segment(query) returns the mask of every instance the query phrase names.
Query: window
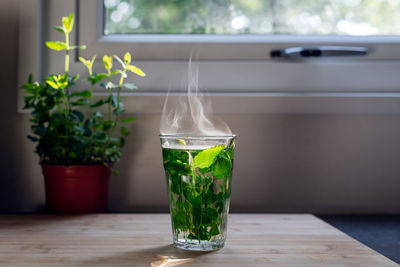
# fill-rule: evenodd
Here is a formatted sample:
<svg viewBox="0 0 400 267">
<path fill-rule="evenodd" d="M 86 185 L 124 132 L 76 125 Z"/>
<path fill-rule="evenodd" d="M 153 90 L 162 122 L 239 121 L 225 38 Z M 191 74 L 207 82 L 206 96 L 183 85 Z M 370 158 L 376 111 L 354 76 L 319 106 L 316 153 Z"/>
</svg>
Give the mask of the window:
<svg viewBox="0 0 400 267">
<path fill-rule="evenodd" d="M 374 104 L 380 112 L 392 112 L 399 109 L 396 100 L 400 94 L 400 12 L 400 2 L 396 0 L 269 0 L 122 0 L 48 1 L 44 0 L 43 9 L 46 14 L 42 29 L 46 40 L 61 38 L 50 26 L 57 24 L 60 17 L 72 11 L 78 14 L 79 21 L 78 31 L 75 41 L 89 46 L 89 50 L 81 51 L 80 55 L 86 57 L 111 53 L 122 54 L 126 51 L 132 52 L 137 64 L 148 72 L 147 78 L 134 81 L 140 89 L 132 94 L 151 98 L 153 102 L 138 106 L 150 106 L 149 110 L 162 103 L 162 97 L 168 89 L 179 92 L 186 90 L 187 63 L 190 55 L 199 67 L 199 87 L 213 95 L 221 110 L 236 112 L 238 107 L 248 107 L 239 112 L 318 112 L 322 110 L 338 112 L 356 112 L 371 111 Z M 369 55 L 361 57 L 342 57 L 311 59 L 275 59 L 270 56 L 272 50 L 280 50 L 291 47 L 315 47 L 320 46 L 353 46 L 366 48 Z M 52 69 L 62 67 L 58 56 L 44 49 L 43 73 L 48 73 Z M 70 65 L 76 72 L 85 70 L 77 61 Z M 99 73 L 102 69 L 100 62 L 95 67 Z M 250 104 L 240 105 L 246 98 Z"/>
<path fill-rule="evenodd" d="M 338 1 L 316 0 L 211 0 L 174 1 L 162 0 L 149 1 L 145 0 L 104 0 L 104 34 L 184 34 L 283 34 L 306 35 L 395 35 L 400 33 L 400 16 L 398 12 L 400 8 L 400 2 L 393 0 L 344 0 Z"/>
</svg>

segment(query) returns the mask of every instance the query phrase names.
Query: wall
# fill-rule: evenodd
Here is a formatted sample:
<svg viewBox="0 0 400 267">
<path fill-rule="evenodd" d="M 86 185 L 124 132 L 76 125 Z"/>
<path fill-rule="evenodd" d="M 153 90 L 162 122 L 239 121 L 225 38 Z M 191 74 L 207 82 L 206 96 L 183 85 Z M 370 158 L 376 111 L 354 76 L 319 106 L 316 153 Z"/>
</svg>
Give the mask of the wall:
<svg viewBox="0 0 400 267">
<path fill-rule="evenodd" d="M 18 45 L 18 1 L 8 0 L 2 0 L 0 3 L 0 35 L 2 39 L 0 43 L 1 62 L 0 67 L 0 78 L 2 86 L 0 93 L 1 108 L 0 117 L 1 131 L 0 146 L 1 150 L 0 159 L 0 211 L 7 212 L 32 211 L 40 210 L 43 205 L 44 197 L 43 185 L 40 176 L 40 171 L 37 167 L 37 158 L 33 156 L 32 151 L 35 148 L 25 139 L 29 129 L 28 116 L 26 115 L 17 114 L 16 110 L 17 96 L 17 63 L 18 57 L 17 53 Z"/>
<path fill-rule="evenodd" d="M 267 211 L 278 212 L 357 213 L 400 213 L 400 166 L 398 162 L 400 157 L 400 116 L 388 115 L 297 115 L 261 114 L 259 115 L 226 115 L 222 117 L 238 135 L 233 182 L 231 210 L 239 212 Z M 1 110 L 0 114 L 1 132 L 0 145 L 2 152 L 0 156 L 0 212 L 32 212 L 43 211 L 45 202 L 43 184 L 38 159 L 32 152 L 35 147 L 25 138 L 29 131 L 28 116 L 16 113 L 17 67 L 18 52 L 17 54 L 18 1 L 2 0 L 0 4 L 0 33 L 4 40 L 0 44 L 1 61 L 0 70 L 2 85 L 0 92 Z M 167 211 L 167 198 L 158 135 L 159 115 L 137 114 L 138 119 L 132 127 L 132 134 L 124 151 L 124 155 L 119 167 L 120 175 L 112 178 L 110 193 L 110 209 L 115 212 L 156 211 Z"/>
</svg>

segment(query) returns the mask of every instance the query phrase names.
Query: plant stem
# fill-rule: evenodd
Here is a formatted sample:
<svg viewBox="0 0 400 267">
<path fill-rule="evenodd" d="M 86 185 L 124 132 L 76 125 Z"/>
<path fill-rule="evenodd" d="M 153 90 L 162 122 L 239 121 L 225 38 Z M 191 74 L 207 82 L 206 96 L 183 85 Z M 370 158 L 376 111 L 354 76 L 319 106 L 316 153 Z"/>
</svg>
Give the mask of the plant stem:
<svg viewBox="0 0 400 267">
<path fill-rule="evenodd" d="M 90 89 L 90 94 L 91 92 L 90 99 L 90 118 L 94 121 L 96 120 L 93 118 L 94 112 L 92 105 L 93 103 L 93 94 L 94 86 L 95 85 L 91 84 Z M 92 133 L 89 138 L 92 142 L 95 142 L 95 137 L 96 129 L 93 124 L 90 127 Z M 92 146 L 91 150 L 92 158 L 95 152 L 95 146 Z M 90 69 L 90 76 L 92 76 L 92 73 Z"/>
<path fill-rule="evenodd" d="M 67 80 L 68 79 L 69 65 L 69 59 L 70 61 L 69 52 L 69 34 L 67 33 L 65 33 L 66 52 L 65 59 L 65 72 L 67 76 Z M 67 112 L 67 114 L 69 114 L 70 106 L 69 100 L 67 96 L 65 91 L 68 90 L 68 84 L 67 87 L 63 89 L 62 90 L 63 95 Z"/>
<path fill-rule="evenodd" d="M 69 51 L 66 51 L 65 62 L 65 72 L 68 73 L 69 67 Z"/>
<path fill-rule="evenodd" d="M 66 88 L 61 90 L 63 95 L 65 108 L 67 112 L 68 115 L 69 113 L 69 104 L 68 99 L 65 92 Z"/>
<path fill-rule="evenodd" d="M 196 175 L 195 174 L 195 169 L 193 161 L 193 157 L 190 151 L 186 151 L 188 154 L 188 158 L 191 170 L 192 180 L 192 184 L 194 187 L 196 183 L 195 180 Z"/>
<path fill-rule="evenodd" d="M 122 72 L 119 83 L 118 92 L 118 97 L 117 95 L 118 101 L 118 103 L 117 104 L 119 108 L 120 92 L 120 91 L 122 87 L 125 75 L 126 75 L 126 69 L 127 71 L 126 67 L 125 67 Z"/>
<path fill-rule="evenodd" d="M 111 101 L 109 101 L 108 104 L 108 119 L 110 122 L 111 118 L 111 113 L 112 115 L 111 110 Z M 111 89 L 108 89 L 108 97 L 110 98 L 112 94 L 111 91 Z"/>
<path fill-rule="evenodd" d="M 108 104 L 108 119 L 110 122 L 111 118 L 111 101 L 109 101 Z M 109 69 L 107 69 L 108 75 L 108 82 L 112 81 L 111 80 L 111 70 Z M 108 89 L 108 98 L 112 97 L 111 96 L 111 89 Z"/>
<path fill-rule="evenodd" d="M 111 89 L 108 89 L 108 98 L 109 100 L 107 104 L 108 112 L 107 116 L 109 122 L 111 119 Z M 105 130 L 106 137 L 107 135 L 107 140 L 105 144 L 103 156 L 103 160 L 105 163 L 106 159 L 106 154 L 107 148 L 110 142 L 109 130 L 107 130 L 106 132 Z M 111 80 L 111 70 L 109 69 L 107 69 L 108 75 L 108 82 L 112 81 Z"/>
<path fill-rule="evenodd" d="M 68 74 L 69 70 L 69 51 L 70 47 L 69 46 L 69 34 L 67 33 L 65 33 L 65 39 L 66 47 L 65 64 L 65 73 Z"/>
<path fill-rule="evenodd" d="M 70 58 L 69 55 L 69 33 L 65 33 L 66 52 L 65 59 L 65 74 L 67 77 L 67 83 L 68 81 L 69 63 Z M 63 96 L 64 98 L 67 114 L 69 120 L 70 106 L 69 97 L 67 97 L 66 92 L 67 89 L 68 91 L 68 83 L 66 87 L 67 88 L 62 89 Z M 69 129 L 70 128 L 66 127 L 66 136 L 69 136 Z"/>
<path fill-rule="evenodd" d="M 124 79 L 124 77 L 126 74 L 126 68 L 124 68 L 120 78 L 118 90 L 117 95 L 117 110 L 119 111 L 120 104 L 120 94 L 122 87 Z M 115 122 L 116 124 L 119 118 L 119 113 L 118 111 L 118 113 L 118 114 L 116 114 Z"/>
<path fill-rule="evenodd" d="M 94 88 L 93 84 L 91 84 L 90 89 L 90 112 L 92 117 L 93 115 L 93 108 L 91 107 L 93 104 L 93 92 Z"/>
<path fill-rule="evenodd" d="M 124 68 L 120 78 L 119 85 L 117 93 L 117 105 L 116 110 L 118 111 L 116 115 L 115 116 L 115 123 L 111 131 L 112 133 L 114 130 L 114 129 L 116 126 L 119 119 L 119 115 L 120 101 L 120 94 L 122 87 L 124 79 L 125 74 L 126 72 L 126 68 Z"/>
<path fill-rule="evenodd" d="M 126 74 L 126 68 L 124 68 L 123 73 L 121 75 L 119 83 L 119 87 L 122 87 L 123 82 L 125 74 Z"/>
</svg>

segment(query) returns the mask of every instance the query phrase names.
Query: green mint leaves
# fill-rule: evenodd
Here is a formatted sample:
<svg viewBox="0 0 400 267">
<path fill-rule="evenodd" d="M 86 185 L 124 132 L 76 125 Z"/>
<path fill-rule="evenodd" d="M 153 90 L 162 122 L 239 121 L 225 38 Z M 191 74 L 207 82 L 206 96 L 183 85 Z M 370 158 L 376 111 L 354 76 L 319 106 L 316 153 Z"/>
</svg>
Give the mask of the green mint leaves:
<svg viewBox="0 0 400 267">
<path fill-rule="evenodd" d="M 128 51 L 126 54 L 125 52 L 124 59 L 124 63 L 126 64 L 130 64 L 131 62 L 131 55 Z"/>
<path fill-rule="evenodd" d="M 224 145 L 220 145 L 202 150 L 191 150 L 171 149 L 163 148 L 163 161 L 167 179 L 168 192 L 170 201 L 171 212 L 173 227 L 173 232 L 176 238 L 186 238 L 192 240 L 213 240 L 218 239 L 220 234 L 224 232 L 226 216 L 226 204 L 230 197 L 230 182 L 233 162 L 233 147 L 227 147 Z M 186 144 L 183 140 L 181 143 Z"/>
<path fill-rule="evenodd" d="M 46 79 L 46 83 L 52 87 L 52 88 L 57 89 L 61 89 L 59 90 L 65 89 L 68 85 L 68 76 L 66 75 L 52 75 L 54 76 L 50 76 Z"/>
<path fill-rule="evenodd" d="M 113 58 L 111 56 L 105 55 L 103 57 L 103 61 L 104 67 L 108 70 L 110 70 L 112 68 L 112 64 Z"/>
<path fill-rule="evenodd" d="M 94 55 L 91 60 L 87 60 L 82 57 L 79 57 L 79 61 L 81 61 L 87 68 L 90 76 L 92 76 L 93 72 L 92 70 L 94 61 L 95 61 L 96 55 Z"/>
<path fill-rule="evenodd" d="M 107 164 L 120 161 L 121 149 L 125 143 L 125 139 L 129 134 L 128 125 L 136 118 L 122 116 L 125 111 L 121 94 L 122 87 L 132 90 L 136 89 L 135 84 L 123 82 L 130 71 L 144 77 L 144 72 L 131 64 L 133 60 L 130 53 L 126 53 L 122 62 L 124 68 L 113 68 L 113 56 L 106 55 L 102 58 L 106 73 L 94 73 L 96 56 L 88 58 L 79 57 L 79 61 L 87 68 L 89 75 L 84 78 L 89 82 L 87 87 L 74 88 L 80 75 L 72 75 L 69 68 L 71 55 L 70 51 L 87 49 L 85 45 L 71 45 L 70 39 L 74 26 L 74 14 L 72 13 L 67 16 L 62 17 L 61 24 L 54 28 L 64 36 L 64 41 L 46 41 L 46 46 L 54 51 L 60 51 L 65 55 L 64 72 L 51 75 L 39 82 L 34 81 L 31 74 L 23 87 L 26 92 L 24 109 L 30 110 L 31 114 L 30 122 L 32 134 L 27 138 L 37 143 L 35 152 L 40 156 L 40 163 L 58 165 L 76 165 Z M 94 90 L 97 85 L 106 89 L 106 97 L 94 97 Z M 113 75 L 121 74 L 120 83 L 112 83 Z"/>
<path fill-rule="evenodd" d="M 121 75 L 124 75 L 127 69 L 128 70 L 132 72 L 142 77 L 146 76 L 146 74 L 139 68 L 135 66 L 130 64 L 131 62 L 131 54 L 128 52 L 126 52 L 124 56 L 124 60 L 123 60 L 116 55 L 114 55 L 114 57 L 121 65 L 123 69 Z"/>
<path fill-rule="evenodd" d="M 196 167 L 202 169 L 210 167 L 215 161 L 218 155 L 224 150 L 225 146 L 226 145 L 217 145 L 219 146 L 212 147 L 208 149 L 202 151 L 194 157 L 193 162 L 195 169 Z"/>
<path fill-rule="evenodd" d="M 47 41 L 46 44 L 46 46 L 53 50 L 58 51 L 64 50 L 67 49 L 67 45 L 63 42 L 57 41 Z"/>
<path fill-rule="evenodd" d="M 65 37 L 65 42 L 55 41 L 48 41 L 46 42 L 46 46 L 53 50 L 57 51 L 61 51 L 64 50 L 68 53 L 71 50 L 77 49 L 81 50 L 85 50 L 87 46 L 83 45 L 75 46 L 70 46 L 69 41 L 69 35 L 71 32 L 73 28 L 74 24 L 74 14 L 72 13 L 67 17 L 62 17 L 62 27 L 58 26 L 54 28 L 59 32 L 64 33 Z"/>
<path fill-rule="evenodd" d="M 135 66 L 131 65 L 126 65 L 126 69 L 130 71 L 131 71 L 131 72 L 143 77 L 145 76 L 145 73 L 139 68 Z"/>
<path fill-rule="evenodd" d="M 232 160 L 229 156 L 228 153 L 220 153 L 217 158 L 215 163 L 213 166 L 212 171 L 212 175 L 217 179 L 222 179 L 230 174 L 232 169 Z"/>
<path fill-rule="evenodd" d="M 72 13 L 67 17 L 62 17 L 62 23 L 63 27 L 61 28 L 65 29 L 66 34 L 67 33 L 70 33 L 72 31 L 74 24 L 74 14 Z"/>
</svg>

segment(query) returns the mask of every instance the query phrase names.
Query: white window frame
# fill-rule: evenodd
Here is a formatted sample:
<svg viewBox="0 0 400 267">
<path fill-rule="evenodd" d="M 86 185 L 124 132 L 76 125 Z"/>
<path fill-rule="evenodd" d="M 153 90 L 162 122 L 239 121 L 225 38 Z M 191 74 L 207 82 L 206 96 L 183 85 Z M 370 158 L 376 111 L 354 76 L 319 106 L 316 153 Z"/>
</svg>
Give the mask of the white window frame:
<svg viewBox="0 0 400 267">
<path fill-rule="evenodd" d="M 346 113 L 357 114 L 374 113 L 383 114 L 400 112 L 400 36 L 364 37 L 329 37 L 307 36 L 303 37 L 283 36 L 266 36 L 262 37 L 246 36 L 171 36 L 166 39 L 157 35 L 102 35 L 102 0 L 42 0 L 36 0 L 38 7 L 42 7 L 44 20 L 41 24 L 37 22 L 37 39 L 41 42 L 39 64 L 44 76 L 63 69 L 63 57 L 42 47 L 45 40 L 56 40 L 63 37 L 51 28 L 59 23 L 60 18 L 73 11 L 78 15 L 77 34 L 70 41 L 88 45 L 88 50 L 79 52 L 81 56 L 90 57 L 94 54 L 102 55 L 115 53 L 121 55 L 126 51 L 132 52 L 137 65 L 146 71 L 147 77 L 143 79 L 135 78 L 134 82 L 140 89 L 134 92 L 125 92 L 128 112 L 137 113 L 160 113 L 167 90 L 171 89 L 176 95 L 185 90 L 186 84 L 188 55 L 192 52 L 199 70 L 199 86 L 212 96 L 215 112 L 220 113 Z M 367 58 L 300 61 L 278 61 L 269 59 L 269 52 L 272 48 L 276 49 L 295 46 L 312 46 L 325 44 L 365 46 L 372 52 Z M 84 67 L 77 61 L 75 56 L 71 66 L 71 72 L 85 72 Z M 96 72 L 102 72 L 101 59 L 94 66 Z M 172 50 L 162 50 L 169 46 Z"/>
</svg>

